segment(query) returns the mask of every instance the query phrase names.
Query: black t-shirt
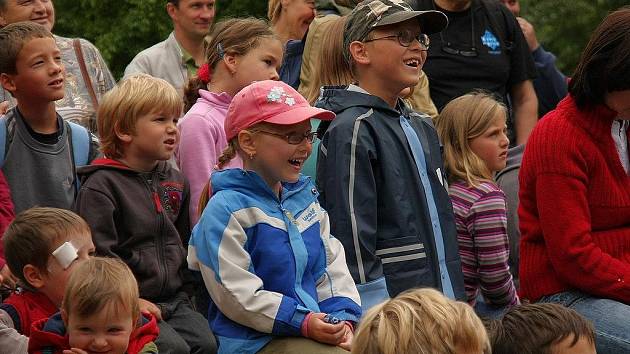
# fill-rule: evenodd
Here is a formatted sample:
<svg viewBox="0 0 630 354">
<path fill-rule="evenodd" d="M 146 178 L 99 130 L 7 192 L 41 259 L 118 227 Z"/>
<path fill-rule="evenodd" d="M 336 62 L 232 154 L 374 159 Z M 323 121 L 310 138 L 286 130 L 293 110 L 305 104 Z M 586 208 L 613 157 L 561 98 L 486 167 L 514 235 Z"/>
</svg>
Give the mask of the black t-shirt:
<svg viewBox="0 0 630 354">
<path fill-rule="evenodd" d="M 441 33 L 430 35 L 430 47 L 427 60 L 423 68 L 429 79 L 431 97 L 439 111 L 451 100 L 477 89 L 481 89 L 491 92 L 508 104 L 507 95 L 512 85 L 536 77 L 536 69 L 523 34 L 514 16 L 504 6 L 491 4 L 485 6 L 478 0 L 473 0 L 470 9 L 460 12 L 450 12 L 440 8 L 431 0 L 418 0 L 415 5 L 421 10 L 440 10 L 446 14 L 449 20 L 449 26 Z M 475 58 L 445 52 L 443 48 L 448 42 L 453 50 L 470 52 L 474 46 L 478 54 Z M 495 20 L 490 22 L 489 16 L 493 16 Z M 474 13 L 474 21 L 470 16 Z M 474 38 L 474 45 L 470 42 Z M 505 32 L 499 35 L 499 31 Z"/>
</svg>

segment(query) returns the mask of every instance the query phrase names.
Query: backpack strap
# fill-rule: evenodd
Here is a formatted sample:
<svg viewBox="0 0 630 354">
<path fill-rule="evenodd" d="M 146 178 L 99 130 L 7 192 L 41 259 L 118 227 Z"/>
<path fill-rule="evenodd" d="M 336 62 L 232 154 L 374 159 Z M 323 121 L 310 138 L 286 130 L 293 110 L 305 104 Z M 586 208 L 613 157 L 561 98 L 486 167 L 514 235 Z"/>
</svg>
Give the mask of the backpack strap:
<svg viewBox="0 0 630 354">
<path fill-rule="evenodd" d="M 74 162 L 75 166 L 82 166 L 87 165 L 89 161 L 90 145 L 90 141 L 91 139 L 90 134 L 87 129 L 80 125 L 72 122 L 67 122 L 70 129 Z"/>
</svg>

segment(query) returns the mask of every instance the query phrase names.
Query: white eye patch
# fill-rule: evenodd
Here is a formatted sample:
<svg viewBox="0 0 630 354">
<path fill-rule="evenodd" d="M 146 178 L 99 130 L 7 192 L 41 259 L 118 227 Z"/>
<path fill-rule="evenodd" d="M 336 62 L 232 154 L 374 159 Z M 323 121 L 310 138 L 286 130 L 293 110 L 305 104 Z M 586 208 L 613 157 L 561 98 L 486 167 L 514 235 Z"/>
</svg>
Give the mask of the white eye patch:
<svg viewBox="0 0 630 354">
<path fill-rule="evenodd" d="M 78 258 L 78 251 L 71 242 L 65 242 L 60 246 L 56 250 L 52 252 L 52 255 L 62 267 L 63 269 L 67 269 L 72 263 L 72 262 Z"/>
</svg>

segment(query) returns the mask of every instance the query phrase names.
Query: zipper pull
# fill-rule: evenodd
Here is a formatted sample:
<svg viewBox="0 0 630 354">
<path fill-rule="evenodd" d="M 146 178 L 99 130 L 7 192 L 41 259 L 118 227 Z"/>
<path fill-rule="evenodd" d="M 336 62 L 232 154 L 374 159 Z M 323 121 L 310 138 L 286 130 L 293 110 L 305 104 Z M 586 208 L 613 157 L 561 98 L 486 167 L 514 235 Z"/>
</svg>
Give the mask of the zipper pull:
<svg viewBox="0 0 630 354">
<path fill-rule="evenodd" d="M 282 209 L 285 215 L 289 220 L 289 221 L 295 225 L 297 225 L 298 224 L 291 212 L 285 209 Z"/>
</svg>

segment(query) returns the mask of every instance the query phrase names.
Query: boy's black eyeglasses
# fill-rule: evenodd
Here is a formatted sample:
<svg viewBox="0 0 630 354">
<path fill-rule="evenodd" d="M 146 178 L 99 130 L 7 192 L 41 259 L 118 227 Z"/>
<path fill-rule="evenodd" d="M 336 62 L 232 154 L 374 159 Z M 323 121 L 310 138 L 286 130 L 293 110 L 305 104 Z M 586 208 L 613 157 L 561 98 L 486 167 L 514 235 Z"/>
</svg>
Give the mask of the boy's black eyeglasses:
<svg viewBox="0 0 630 354">
<path fill-rule="evenodd" d="M 261 130 L 255 130 L 255 132 L 266 134 L 279 137 L 284 139 L 290 144 L 294 145 L 298 145 L 302 143 L 306 138 L 309 143 L 313 143 L 313 142 L 317 136 L 317 132 L 309 132 L 302 134 L 283 134 L 272 132 Z"/>
<path fill-rule="evenodd" d="M 404 47 L 409 47 L 415 39 L 421 44 L 422 50 L 428 50 L 430 43 L 429 36 L 423 33 L 419 33 L 417 36 L 411 31 L 401 31 L 394 35 L 390 35 L 376 38 L 367 39 L 362 42 L 366 43 L 378 40 L 389 39 L 397 39 L 400 45 Z"/>
</svg>

